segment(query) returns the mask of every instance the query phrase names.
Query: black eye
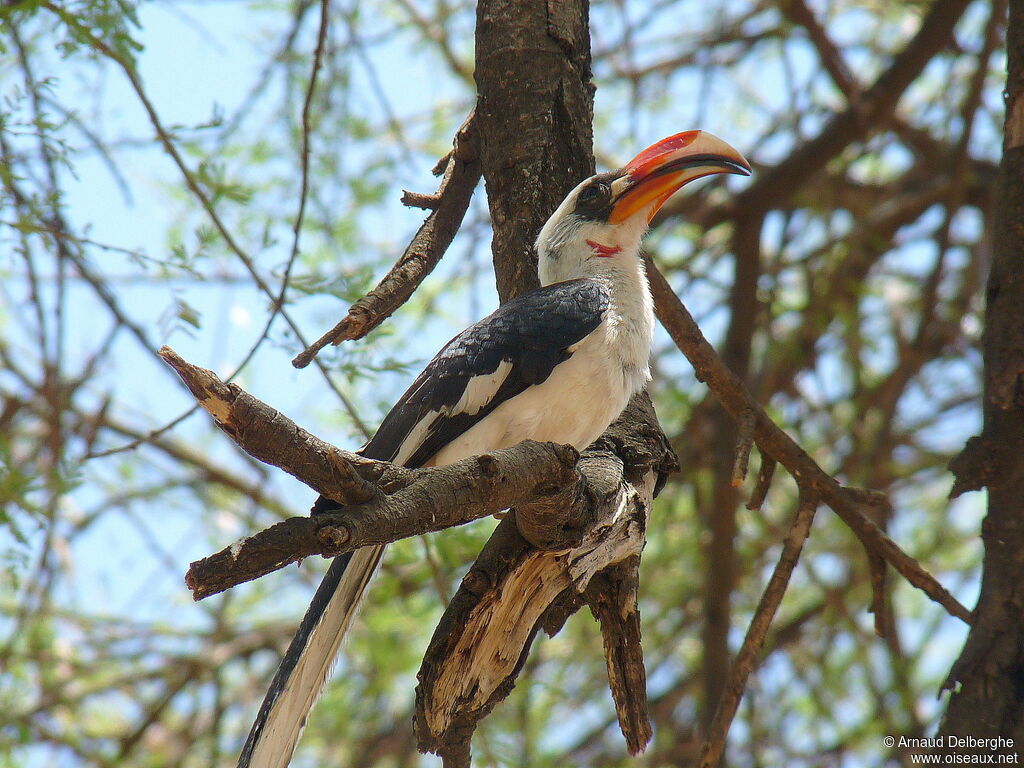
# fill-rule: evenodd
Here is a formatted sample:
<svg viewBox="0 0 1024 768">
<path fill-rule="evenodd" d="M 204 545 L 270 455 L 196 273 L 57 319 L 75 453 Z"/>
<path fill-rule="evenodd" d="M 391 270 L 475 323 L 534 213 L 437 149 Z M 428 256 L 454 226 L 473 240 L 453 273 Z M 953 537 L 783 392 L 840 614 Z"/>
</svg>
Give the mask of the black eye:
<svg viewBox="0 0 1024 768">
<path fill-rule="evenodd" d="M 610 193 L 610 187 L 604 182 L 595 182 L 582 189 L 579 195 L 578 202 L 588 205 L 600 202 L 607 198 Z"/>
<path fill-rule="evenodd" d="M 611 209 L 613 194 L 610 184 L 612 174 L 602 174 L 590 179 L 586 184 L 582 186 L 577 194 L 575 209 L 575 214 L 582 219 L 601 222 L 606 221 Z"/>
</svg>

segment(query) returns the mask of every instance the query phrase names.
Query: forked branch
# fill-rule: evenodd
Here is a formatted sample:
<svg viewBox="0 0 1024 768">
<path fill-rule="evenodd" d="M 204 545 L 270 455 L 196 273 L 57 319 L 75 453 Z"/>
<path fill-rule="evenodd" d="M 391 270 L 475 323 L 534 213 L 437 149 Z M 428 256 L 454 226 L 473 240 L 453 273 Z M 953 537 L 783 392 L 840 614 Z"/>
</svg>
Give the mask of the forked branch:
<svg viewBox="0 0 1024 768">
<path fill-rule="evenodd" d="M 763 410 L 744 383 L 724 363 L 707 340 L 690 314 L 655 265 L 648 260 L 647 267 L 657 316 L 676 344 L 693 366 L 698 379 L 707 385 L 730 414 L 741 424 L 752 418 L 752 437 L 762 455 L 787 468 L 806 497 L 812 494 L 833 509 L 857 536 L 876 566 L 878 557 L 891 565 L 913 585 L 923 591 L 952 615 L 970 624 L 972 620 L 971 612 L 960 603 L 925 569 L 894 542 L 865 513 L 866 509 L 888 506 L 889 500 L 883 493 L 843 486 L 823 469 L 784 431 Z M 881 602 L 877 590 L 881 583 L 877 575 L 871 580 L 877 592 L 872 606 L 877 609 Z M 766 481 L 761 481 L 757 492 L 759 496 L 766 492 Z"/>
<path fill-rule="evenodd" d="M 544 530 L 546 544 L 553 547 L 576 544 L 587 530 L 587 517 L 593 504 L 575 467 L 578 455 L 573 447 L 532 441 L 437 468 L 412 470 L 342 451 L 312 435 L 279 412 L 232 384 L 224 383 L 211 372 L 190 364 L 165 346 L 160 352 L 219 426 L 240 447 L 255 458 L 283 469 L 318 492 L 345 504 L 345 511 L 290 519 L 244 539 L 211 556 L 193 563 L 185 579 L 197 600 L 315 554 L 332 556 L 371 544 L 384 543 L 465 523 L 518 505 L 527 532 Z M 544 500 L 549 496 L 557 497 L 557 505 Z"/>
</svg>

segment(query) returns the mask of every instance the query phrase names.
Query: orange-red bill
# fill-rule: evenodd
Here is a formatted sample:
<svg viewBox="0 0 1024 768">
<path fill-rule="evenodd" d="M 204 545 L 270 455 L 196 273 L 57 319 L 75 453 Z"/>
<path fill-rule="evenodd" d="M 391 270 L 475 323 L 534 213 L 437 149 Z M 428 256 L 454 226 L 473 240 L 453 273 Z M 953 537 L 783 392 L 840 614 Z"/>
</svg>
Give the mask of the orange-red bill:
<svg viewBox="0 0 1024 768">
<path fill-rule="evenodd" d="M 749 175 L 751 168 L 743 156 L 726 142 L 705 131 L 695 130 L 681 133 L 663 139 L 640 153 L 624 167 L 624 174 L 619 181 L 625 188 L 618 194 L 609 219 L 610 223 L 619 223 L 645 210 L 648 222 L 666 201 L 685 184 L 703 176 L 721 173 Z"/>
</svg>

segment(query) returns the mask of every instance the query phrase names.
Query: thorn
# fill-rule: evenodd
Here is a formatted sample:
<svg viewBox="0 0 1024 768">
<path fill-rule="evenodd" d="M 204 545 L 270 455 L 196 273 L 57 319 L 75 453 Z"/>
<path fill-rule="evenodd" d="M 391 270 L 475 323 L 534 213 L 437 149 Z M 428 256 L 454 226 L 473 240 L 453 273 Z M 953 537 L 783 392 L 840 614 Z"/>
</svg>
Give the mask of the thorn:
<svg viewBox="0 0 1024 768">
<path fill-rule="evenodd" d="M 731 483 L 733 487 L 739 487 L 744 483 L 748 470 L 750 452 L 753 444 L 753 431 L 755 420 L 755 414 L 752 408 L 746 408 L 739 415 L 737 419 L 738 433 L 736 452 Z"/>
</svg>

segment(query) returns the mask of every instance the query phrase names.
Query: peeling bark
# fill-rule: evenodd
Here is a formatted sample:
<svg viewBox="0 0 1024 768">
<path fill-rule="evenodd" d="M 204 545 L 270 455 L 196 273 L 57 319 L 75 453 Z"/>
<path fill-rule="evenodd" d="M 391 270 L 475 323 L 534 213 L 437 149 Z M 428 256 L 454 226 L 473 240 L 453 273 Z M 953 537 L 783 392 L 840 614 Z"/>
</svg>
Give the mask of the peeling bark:
<svg viewBox="0 0 1024 768">
<path fill-rule="evenodd" d="M 455 766 L 468 754 L 468 741 L 477 723 L 510 693 L 539 629 L 554 635 L 568 617 L 587 600 L 602 621 L 611 684 L 622 729 L 631 753 L 641 752 L 651 736 L 635 600 L 636 569 L 643 546 L 655 489 L 674 461 L 664 441 L 659 461 L 630 432 L 637 414 L 648 408 L 645 397 L 638 397 L 605 438 L 584 453 L 579 467 L 597 504 L 589 509 L 594 521 L 580 545 L 564 551 L 538 551 L 519 535 L 511 516 L 502 522 L 467 575 L 437 627 L 420 668 L 415 723 L 419 749 L 439 754 Z M 628 463 L 610 449 L 613 445 L 632 459 Z"/>
</svg>

